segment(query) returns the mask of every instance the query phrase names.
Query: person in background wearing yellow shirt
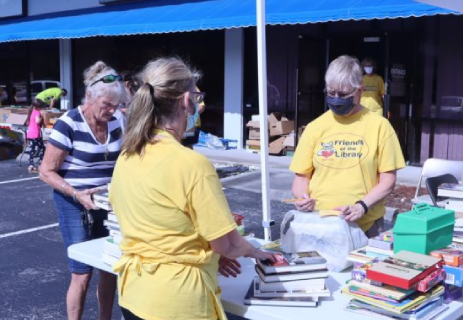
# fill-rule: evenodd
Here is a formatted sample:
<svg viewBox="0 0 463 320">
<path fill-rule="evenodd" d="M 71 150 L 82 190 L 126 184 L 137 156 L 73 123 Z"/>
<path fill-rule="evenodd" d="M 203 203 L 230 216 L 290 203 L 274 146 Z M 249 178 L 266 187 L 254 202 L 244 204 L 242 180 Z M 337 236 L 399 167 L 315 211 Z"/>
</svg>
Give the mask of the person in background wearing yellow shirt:
<svg viewBox="0 0 463 320">
<path fill-rule="evenodd" d="M 67 95 L 67 91 L 66 89 L 54 87 L 55 88 L 50 88 L 45 90 L 41 92 L 36 95 L 36 99 L 42 101 L 48 105 L 49 105 L 50 109 L 52 109 L 57 105 L 57 101 L 62 97 L 66 96 Z"/>
<path fill-rule="evenodd" d="M 147 64 L 139 78 L 143 84 L 135 94 L 130 108 L 121 156 L 117 161 L 111 184 L 109 198 L 117 217 L 122 232 L 122 241 L 120 245 L 123 255 L 114 266 L 114 270 L 119 273 L 118 282 L 119 302 L 125 319 L 168 320 L 220 320 L 227 319 L 220 300 L 217 271 L 226 276 L 236 276 L 240 271 L 240 265 L 235 259 L 242 256 L 277 261 L 281 256 L 258 250 L 246 241 L 238 232 L 215 169 L 204 156 L 182 145 L 181 140 L 186 129 L 189 117 L 193 116 L 199 106 L 197 96 L 202 94 L 194 88 L 200 74 L 177 58 L 161 58 Z"/>
<path fill-rule="evenodd" d="M 376 63 L 372 58 L 366 57 L 362 62 L 362 66 L 365 73 L 362 84 L 363 86 L 363 90 L 360 103 L 365 107 L 369 109 L 378 115 L 383 116 L 383 97 L 385 93 L 385 87 L 384 82 L 382 77 L 374 73 L 376 68 Z"/>
<path fill-rule="evenodd" d="M 374 114 L 360 103 L 362 91 L 362 70 L 356 58 L 348 56 L 341 56 L 331 62 L 325 76 L 325 93 L 329 110 L 307 125 L 296 149 L 290 168 L 295 174 L 292 189 L 293 195 L 300 200 L 295 202 L 296 208 L 301 211 L 326 210 L 334 209 L 340 211 L 341 216 L 347 221 L 355 221 L 368 237 L 374 237 L 382 231 L 385 211 L 384 198 L 393 191 L 396 180 L 396 170 L 403 168 L 405 164 L 398 139 L 394 130 L 387 119 Z"/>
</svg>

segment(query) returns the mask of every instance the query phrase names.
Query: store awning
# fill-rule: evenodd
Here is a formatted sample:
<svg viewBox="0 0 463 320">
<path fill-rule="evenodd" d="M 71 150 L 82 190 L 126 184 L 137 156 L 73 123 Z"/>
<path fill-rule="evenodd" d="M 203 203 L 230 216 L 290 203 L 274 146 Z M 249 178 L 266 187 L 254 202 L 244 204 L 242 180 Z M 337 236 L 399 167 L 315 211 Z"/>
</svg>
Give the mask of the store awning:
<svg viewBox="0 0 463 320">
<path fill-rule="evenodd" d="M 166 33 L 177 32 L 223 29 L 256 26 L 256 0 L 151 0 L 129 4 L 105 6 L 84 10 L 72 11 L 63 13 L 42 15 L 0 22 L 0 42 L 49 39 L 83 38 L 87 37 Z M 317 1 L 307 0 L 266 0 L 266 20 L 268 25 L 280 25 L 318 23 L 332 21 L 363 20 L 417 17 L 451 14 L 458 14 L 458 12 L 421 3 L 411 0 L 321 0 Z"/>
</svg>

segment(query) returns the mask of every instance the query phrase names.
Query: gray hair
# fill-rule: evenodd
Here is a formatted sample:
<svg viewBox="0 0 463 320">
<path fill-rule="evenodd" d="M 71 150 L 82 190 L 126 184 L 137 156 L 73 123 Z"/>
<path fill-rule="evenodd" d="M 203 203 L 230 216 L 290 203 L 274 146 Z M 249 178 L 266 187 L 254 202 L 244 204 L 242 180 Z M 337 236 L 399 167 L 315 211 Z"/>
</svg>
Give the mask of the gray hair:
<svg viewBox="0 0 463 320">
<path fill-rule="evenodd" d="M 86 92 L 85 96 L 82 101 L 84 103 L 86 102 L 88 97 L 91 100 L 95 100 L 103 96 L 109 97 L 113 97 L 117 98 L 121 102 L 127 102 L 128 98 L 122 81 L 115 81 L 111 83 L 104 83 L 98 80 L 105 76 L 110 75 L 117 75 L 116 71 L 105 63 L 101 61 L 97 61 L 96 63 L 86 69 L 83 74 L 84 78 L 84 83 L 86 87 Z"/>
<path fill-rule="evenodd" d="M 193 69 L 180 59 L 173 57 L 171 58 L 162 58 L 149 62 L 137 77 L 143 84 L 135 94 L 129 108 L 129 113 L 124 141 L 122 148 L 122 152 L 128 155 L 138 154 L 141 155 L 146 144 L 152 141 L 152 134 L 154 129 L 161 127 L 173 119 L 176 115 L 179 100 L 186 92 L 194 90 L 196 83 L 201 76 L 199 72 Z"/>
<path fill-rule="evenodd" d="M 342 55 L 331 62 L 326 72 L 325 77 L 325 83 L 327 88 L 335 88 L 346 91 L 351 88 L 353 89 L 358 88 L 362 85 L 363 75 L 362 69 L 357 58 L 350 56 L 346 55 Z"/>
</svg>

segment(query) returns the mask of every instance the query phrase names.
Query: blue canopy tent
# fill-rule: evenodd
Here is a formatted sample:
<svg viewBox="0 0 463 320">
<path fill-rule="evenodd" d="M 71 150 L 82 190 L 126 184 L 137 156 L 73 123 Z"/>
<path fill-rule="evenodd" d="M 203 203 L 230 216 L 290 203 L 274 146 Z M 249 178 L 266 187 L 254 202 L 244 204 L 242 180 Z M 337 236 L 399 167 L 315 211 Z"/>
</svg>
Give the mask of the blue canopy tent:
<svg viewBox="0 0 463 320">
<path fill-rule="evenodd" d="M 266 117 L 267 113 L 266 88 L 267 79 L 266 70 L 265 25 L 290 25 L 342 21 L 403 18 L 455 14 L 459 12 L 422 3 L 412 0 L 321 0 L 317 1 L 303 0 L 176 0 L 148 0 L 129 4 L 115 5 L 7 20 L 0 22 L 0 42 L 54 39 L 70 39 L 103 36 L 121 36 L 225 29 L 257 26 L 258 34 L 259 101 L 260 110 L 261 150 L 263 221 L 266 240 L 270 239 L 270 229 L 271 221 L 267 162 L 267 148 L 268 142 Z"/>
<path fill-rule="evenodd" d="M 66 39 L 102 36 L 114 36 L 212 30 L 256 26 L 256 2 L 252 0 L 150 0 L 134 3 L 99 7 L 88 9 L 71 11 L 0 21 L 0 42 L 49 39 Z M 417 17 L 458 13 L 454 11 L 416 2 L 412 0 L 321 0 L 317 1 L 299 0 L 266 0 L 266 25 L 284 25 L 318 23 L 333 21 L 360 20 Z"/>
</svg>

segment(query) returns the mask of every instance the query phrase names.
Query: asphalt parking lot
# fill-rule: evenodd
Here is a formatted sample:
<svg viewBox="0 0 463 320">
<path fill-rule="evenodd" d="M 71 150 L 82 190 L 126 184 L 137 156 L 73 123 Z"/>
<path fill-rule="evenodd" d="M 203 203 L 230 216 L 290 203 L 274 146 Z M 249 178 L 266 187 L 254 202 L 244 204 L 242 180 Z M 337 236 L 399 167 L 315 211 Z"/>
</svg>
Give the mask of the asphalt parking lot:
<svg viewBox="0 0 463 320">
<path fill-rule="evenodd" d="M 66 319 L 65 296 L 70 277 L 68 270 L 65 249 L 57 223 L 57 216 L 52 197 L 52 190 L 38 178 L 36 174 L 28 174 L 26 166 L 20 167 L 15 160 L 0 161 L 0 284 L 2 289 L 0 293 L 0 320 Z M 263 237 L 263 230 L 261 226 L 262 207 L 260 194 L 243 189 L 238 185 L 224 189 L 232 211 L 245 215 L 246 233 L 253 233 L 258 237 Z M 97 319 L 96 276 L 92 281 L 84 312 L 83 319 Z M 293 206 L 272 200 L 272 212 L 276 221 L 280 221 L 285 212 Z M 120 311 L 116 302 L 112 319 L 121 319 Z M 279 233 L 278 222 L 271 230 L 276 237 Z M 236 320 L 243 318 L 230 315 L 229 319 Z"/>
</svg>

